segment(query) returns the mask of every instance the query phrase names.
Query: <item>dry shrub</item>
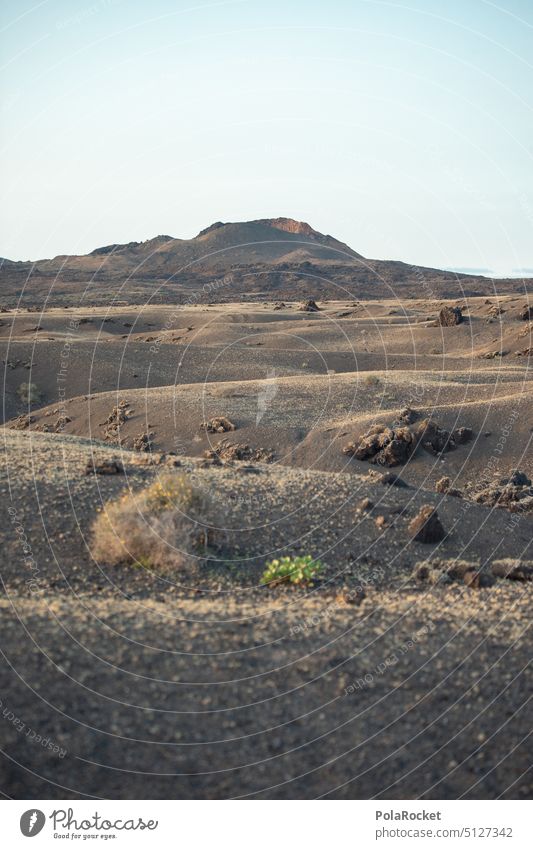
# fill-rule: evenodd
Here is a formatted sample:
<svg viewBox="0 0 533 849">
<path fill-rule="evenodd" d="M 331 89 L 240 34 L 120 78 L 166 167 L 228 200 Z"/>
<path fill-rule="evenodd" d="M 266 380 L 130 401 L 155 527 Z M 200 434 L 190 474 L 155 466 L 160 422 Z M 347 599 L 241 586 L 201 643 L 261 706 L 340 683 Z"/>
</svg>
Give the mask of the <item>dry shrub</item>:
<svg viewBox="0 0 533 849">
<path fill-rule="evenodd" d="M 191 566 L 221 547 L 223 542 L 223 532 L 216 529 L 224 526 L 223 510 L 220 504 L 213 501 L 199 488 L 193 485 L 184 472 L 166 474 L 144 489 L 135 493 L 127 492 L 115 500 L 108 502 L 94 522 L 91 549 L 95 560 L 111 565 L 136 564 L 158 571 Z"/>
<path fill-rule="evenodd" d="M 35 383 L 27 383 L 25 382 L 20 384 L 17 393 L 23 403 L 29 405 L 34 405 L 40 403 L 42 396 L 40 391 Z"/>
<path fill-rule="evenodd" d="M 369 374 L 370 375 L 365 375 L 362 379 L 364 385 L 368 387 L 377 387 L 381 385 L 381 381 L 379 377 L 375 375 Z"/>
</svg>

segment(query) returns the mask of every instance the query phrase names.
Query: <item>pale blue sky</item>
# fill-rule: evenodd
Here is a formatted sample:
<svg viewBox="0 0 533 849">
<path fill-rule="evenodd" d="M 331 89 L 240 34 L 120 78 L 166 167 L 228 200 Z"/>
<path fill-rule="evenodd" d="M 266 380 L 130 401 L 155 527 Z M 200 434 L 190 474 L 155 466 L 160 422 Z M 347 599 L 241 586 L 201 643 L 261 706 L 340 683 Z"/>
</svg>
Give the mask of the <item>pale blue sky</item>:
<svg viewBox="0 0 533 849">
<path fill-rule="evenodd" d="M 368 257 L 393 258 L 433 266 L 492 270 L 501 274 L 533 266 L 533 4 L 528 0 L 494 3 L 477 0 L 415 0 L 380 2 L 374 0 L 198 2 L 194 0 L 89 0 L 85 2 L 4 0 L 1 20 L 2 58 L 1 176 L 3 191 L 0 255 L 15 259 L 34 259 L 64 253 L 84 253 L 101 244 L 145 239 L 161 233 L 188 238 L 215 220 L 240 220 L 283 215 L 305 220 L 318 229 L 337 236 Z"/>
</svg>

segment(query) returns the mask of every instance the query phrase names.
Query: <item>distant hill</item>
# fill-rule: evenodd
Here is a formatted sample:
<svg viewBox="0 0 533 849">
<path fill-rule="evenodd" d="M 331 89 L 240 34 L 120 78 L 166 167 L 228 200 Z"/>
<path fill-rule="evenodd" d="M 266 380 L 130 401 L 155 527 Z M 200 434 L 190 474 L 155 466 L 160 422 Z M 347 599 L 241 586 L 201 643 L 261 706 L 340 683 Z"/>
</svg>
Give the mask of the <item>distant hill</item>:
<svg viewBox="0 0 533 849">
<path fill-rule="evenodd" d="M 333 237 L 319 233 L 307 224 L 286 218 L 280 218 L 238 223 L 226 223 L 218 222 L 203 230 L 194 238 L 186 240 L 165 236 L 159 236 L 144 242 L 131 242 L 123 245 L 115 244 L 97 248 L 86 256 L 58 256 L 49 260 L 40 260 L 36 264 L 40 271 L 48 273 L 53 270 L 81 270 L 89 272 L 99 270 L 104 262 L 109 273 L 136 270 L 142 263 L 142 273 L 147 274 L 159 273 L 173 275 L 185 270 L 192 264 L 202 267 L 225 269 L 238 264 L 268 263 L 362 259 L 361 255 Z"/>
<path fill-rule="evenodd" d="M 66 305 L 82 297 L 87 304 L 104 303 L 117 299 L 140 303 L 146 301 L 179 303 L 208 294 L 210 301 L 268 297 L 295 299 L 303 297 L 360 298 L 392 297 L 399 286 L 403 297 L 442 297 L 494 293 L 496 286 L 491 278 L 418 267 L 399 262 L 368 259 L 332 236 L 322 234 L 306 223 L 289 218 L 273 218 L 246 222 L 214 223 L 190 240 L 161 235 L 146 241 L 97 247 L 87 255 L 63 255 L 31 262 L 0 261 L 0 289 L 2 304 L 14 306 L 23 292 L 20 302 L 37 306 L 41 303 Z M 504 292 L 524 290 L 523 280 L 498 281 L 497 289 Z M 232 275 L 232 284 L 215 285 L 215 279 Z"/>
</svg>

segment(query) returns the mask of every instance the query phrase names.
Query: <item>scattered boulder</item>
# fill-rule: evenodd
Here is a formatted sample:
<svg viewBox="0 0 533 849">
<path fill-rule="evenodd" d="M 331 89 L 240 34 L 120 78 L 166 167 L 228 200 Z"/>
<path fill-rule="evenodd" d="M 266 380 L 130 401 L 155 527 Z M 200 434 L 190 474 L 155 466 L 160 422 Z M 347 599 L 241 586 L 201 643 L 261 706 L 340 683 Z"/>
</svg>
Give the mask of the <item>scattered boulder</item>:
<svg viewBox="0 0 533 849">
<path fill-rule="evenodd" d="M 56 432 L 57 431 L 64 428 L 64 426 L 72 421 L 71 417 L 65 414 L 59 416 L 55 423 Z"/>
<path fill-rule="evenodd" d="M 525 321 L 529 321 L 533 320 L 533 307 L 527 304 L 522 307 L 520 314 L 520 319 Z"/>
<path fill-rule="evenodd" d="M 367 460 L 372 463 L 387 466 L 395 466 L 405 463 L 413 450 L 414 444 L 413 436 L 407 426 L 394 429 L 376 423 L 362 436 L 357 444 L 351 442 L 343 448 L 343 453 L 361 460 Z"/>
<path fill-rule="evenodd" d="M 517 470 L 513 470 L 508 478 L 501 479 L 503 484 L 519 487 L 531 487 L 532 483 L 531 479 L 524 473 Z"/>
<path fill-rule="evenodd" d="M 465 572 L 463 576 L 463 582 L 472 589 L 479 589 L 491 586 L 495 583 L 494 577 L 489 573 L 481 569 L 470 569 Z"/>
<path fill-rule="evenodd" d="M 357 506 L 358 512 L 366 512 L 372 509 L 374 505 L 370 498 L 366 497 L 359 502 Z"/>
<path fill-rule="evenodd" d="M 415 580 L 433 585 L 444 585 L 452 583 L 452 579 L 445 570 L 440 569 L 434 565 L 426 561 L 424 561 L 416 564 L 413 573 Z"/>
<path fill-rule="evenodd" d="M 415 437 L 425 450 L 435 455 L 456 449 L 458 445 L 466 443 L 472 439 L 473 435 L 472 429 L 465 427 L 461 427 L 455 430 L 451 434 L 445 429 L 440 427 L 435 420 L 428 418 L 420 422 L 414 430 Z"/>
<path fill-rule="evenodd" d="M 201 428 L 210 433 L 222 433 L 236 430 L 236 426 L 227 418 L 223 416 L 219 416 L 212 419 L 201 424 Z"/>
<path fill-rule="evenodd" d="M 445 476 L 437 481 L 435 485 L 435 489 L 437 493 L 449 495 L 447 496 L 462 498 L 464 493 L 461 490 L 451 487 L 451 481 L 449 477 Z"/>
<path fill-rule="evenodd" d="M 444 476 L 437 481 L 435 485 L 435 489 L 437 493 L 446 494 L 450 490 L 451 484 L 451 480 L 448 476 Z"/>
<path fill-rule="evenodd" d="M 278 302 L 274 304 L 273 309 L 275 311 L 281 310 L 285 308 L 286 308 L 286 306 L 284 302 Z"/>
<path fill-rule="evenodd" d="M 299 306 L 301 307 L 297 308 L 301 311 L 311 312 L 315 312 L 320 311 L 320 309 L 317 304 L 315 300 L 309 299 Z"/>
<path fill-rule="evenodd" d="M 61 433 L 64 429 L 66 424 L 67 424 L 73 420 L 67 415 L 60 415 L 54 424 L 44 423 L 36 426 L 35 430 L 41 432 L 57 433 Z"/>
<path fill-rule="evenodd" d="M 426 450 L 435 455 L 452 450 L 469 441 L 473 436 L 472 429 L 465 427 L 458 428 L 451 434 L 431 418 L 426 418 L 415 425 L 412 429 L 406 424 L 396 423 L 389 427 L 383 424 L 374 424 L 360 437 L 358 442 L 351 442 L 343 447 L 343 453 L 348 456 L 352 456 L 359 460 L 365 460 L 371 463 L 391 467 L 404 464 L 414 452 L 419 444 Z M 416 421 L 418 414 L 409 408 L 400 414 L 411 421 Z"/>
<path fill-rule="evenodd" d="M 129 402 L 125 400 L 121 400 L 112 410 L 110 414 L 105 421 L 100 424 L 100 426 L 105 428 L 104 433 L 104 439 L 116 442 L 119 444 L 121 443 L 120 432 L 121 427 L 127 420 L 129 413 Z"/>
<path fill-rule="evenodd" d="M 493 507 L 501 507 L 506 508 L 513 512 L 533 512 L 533 487 L 530 478 L 522 472 L 515 470 L 506 478 L 501 478 L 497 483 L 489 485 L 474 493 L 473 500 L 478 503 Z"/>
<path fill-rule="evenodd" d="M 491 568 L 481 567 L 480 562 L 437 558 L 430 561 L 417 562 L 412 575 L 416 580 L 434 585 L 443 585 L 460 581 L 472 589 L 478 589 L 493 586 L 497 579 L 505 579 L 523 582 L 533 581 L 533 561 L 525 562 L 517 559 L 509 558 L 493 561 Z"/>
<path fill-rule="evenodd" d="M 492 574 L 480 566 L 479 562 L 454 559 L 445 559 L 437 558 L 430 561 L 425 561 L 417 563 L 413 572 L 413 576 L 416 580 L 428 583 L 432 585 L 448 585 L 454 582 L 462 582 L 472 589 L 478 589 L 493 585 L 495 580 Z"/>
<path fill-rule="evenodd" d="M 425 505 L 420 510 L 416 517 L 409 523 L 409 531 L 414 541 L 426 544 L 434 544 L 444 539 L 446 534 L 439 517 L 436 509 L 430 505 Z"/>
<path fill-rule="evenodd" d="M 203 455 L 205 459 L 212 460 L 216 462 L 215 457 L 225 462 L 242 461 L 247 461 L 271 463 L 274 459 L 274 453 L 269 450 L 261 448 L 252 448 L 248 445 L 244 443 L 232 443 L 227 440 L 222 440 L 214 449 L 206 450 Z"/>
<path fill-rule="evenodd" d="M 336 598 L 337 602 L 352 605 L 358 605 L 362 603 L 366 597 L 366 593 L 362 586 L 358 586 L 354 588 L 343 587 Z"/>
<path fill-rule="evenodd" d="M 439 313 L 438 322 L 439 325 L 445 327 L 454 326 L 462 323 L 463 319 L 462 310 L 458 307 L 454 307 L 446 306 L 441 309 Z"/>
<path fill-rule="evenodd" d="M 23 414 L 14 419 L 10 425 L 9 424 L 10 429 L 19 430 L 24 430 L 29 428 L 31 424 L 35 423 L 35 417 L 31 415 L 27 414 Z"/>
<path fill-rule="evenodd" d="M 102 459 L 98 460 L 91 458 L 87 463 L 85 474 L 113 475 L 120 474 L 124 474 L 125 472 L 123 465 L 119 460 L 113 459 Z"/>
<path fill-rule="evenodd" d="M 502 559 L 494 561 L 492 565 L 492 573 L 495 577 L 518 581 L 522 581 L 526 582 L 533 581 L 533 561 L 525 562 L 511 558 Z"/>
<path fill-rule="evenodd" d="M 133 450 L 144 452 L 150 451 L 153 445 L 154 432 L 150 431 L 151 432 L 144 432 L 135 437 L 132 444 Z"/>
<path fill-rule="evenodd" d="M 402 478 L 392 472 L 386 472 L 382 475 L 378 475 L 378 473 L 374 472 L 377 481 L 385 486 L 396 486 L 400 489 L 407 489 L 408 486 Z"/>
<path fill-rule="evenodd" d="M 451 436 L 448 431 L 440 427 L 436 421 L 430 418 L 426 418 L 419 423 L 414 430 L 415 437 L 424 449 L 434 454 L 439 454 L 450 449 L 450 442 Z"/>
<path fill-rule="evenodd" d="M 460 445 L 465 444 L 470 441 L 473 437 L 473 430 L 470 428 L 462 426 L 454 430 L 452 434 L 453 441 L 456 445 Z"/>
<path fill-rule="evenodd" d="M 419 419 L 419 415 L 416 411 L 409 407 L 406 407 L 400 412 L 399 417 L 399 422 L 403 423 L 408 425 L 413 423 Z"/>
<path fill-rule="evenodd" d="M 484 359 L 488 359 L 488 360 L 506 356 L 508 353 L 508 351 L 500 350 L 493 350 L 495 351 L 490 351 L 480 355 L 480 358 Z"/>
</svg>

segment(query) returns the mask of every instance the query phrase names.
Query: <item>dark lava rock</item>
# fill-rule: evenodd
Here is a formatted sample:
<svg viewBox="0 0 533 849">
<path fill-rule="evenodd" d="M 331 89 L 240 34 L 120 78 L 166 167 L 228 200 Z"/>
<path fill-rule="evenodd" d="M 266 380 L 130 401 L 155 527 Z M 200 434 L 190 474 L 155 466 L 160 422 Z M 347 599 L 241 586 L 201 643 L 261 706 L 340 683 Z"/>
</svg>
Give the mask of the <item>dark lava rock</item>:
<svg viewBox="0 0 533 849">
<path fill-rule="evenodd" d="M 150 451 L 153 445 L 152 439 L 155 434 L 152 432 L 143 432 L 136 437 L 133 442 L 132 446 L 134 450 L 139 451 L 145 452 Z"/>
<path fill-rule="evenodd" d="M 452 583 L 452 579 L 446 570 L 433 565 L 426 561 L 416 564 L 413 576 L 417 581 L 424 582 L 433 585 L 446 585 Z"/>
<path fill-rule="evenodd" d="M 526 303 L 521 310 L 520 315 L 520 319 L 525 321 L 529 321 L 533 320 L 533 308 Z"/>
<path fill-rule="evenodd" d="M 414 432 L 416 438 L 420 443 L 424 449 L 435 455 L 452 449 L 456 447 L 452 436 L 447 430 L 440 427 L 437 422 L 430 418 L 420 422 L 416 427 Z"/>
<path fill-rule="evenodd" d="M 509 484 L 513 486 L 523 486 L 530 487 L 532 483 L 531 479 L 524 473 L 517 470 L 513 470 L 509 478 L 501 480 L 501 483 L 506 485 Z"/>
<path fill-rule="evenodd" d="M 218 416 L 201 424 L 201 428 L 211 433 L 221 433 L 235 431 L 236 427 L 230 420 L 223 416 Z"/>
<path fill-rule="evenodd" d="M 468 443 L 473 437 L 473 429 L 466 427 L 458 427 L 452 434 L 454 442 L 458 445 Z"/>
<path fill-rule="evenodd" d="M 17 417 L 9 426 L 10 429 L 20 430 L 24 430 L 30 427 L 36 420 L 34 416 L 28 414 L 24 414 Z"/>
<path fill-rule="evenodd" d="M 436 543 L 444 539 L 446 534 L 440 520 L 436 509 L 430 505 L 425 505 L 420 510 L 416 517 L 409 523 L 409 530 L 414 540 L 421 543 L 430 544 Z"/>
<path fill-rule="evenodd" d="M 110 459 L 96 460 L 93 458 L 88 461 L 85 472 L 87 474 L 111 475 L 124 474 L 125 472 L 123 465 L 119 460 Z"/>
<path fill-rule="evenodd" d="M 492 573 L 481 567 L 478 562 L 466 561 L 455 559 L 436 559 L 432 561 L 426 561 L 416 564 L 413 576 L 418 580 L 434 585 L 446 585 L 455 582 L 462 582 L 472 589 L 478 589 L 491 586 L 496 582 Z"/>
<path fill-rule="evenodd" d="M 321 311 L 314 299 L 309 299 L 302 304 L 299 308 L 300 311 L 313 312 Z"/>
<path fill-rule="evenodd" d="M 354 587 L 356 588 L 343 587 L 337 597 L 338 602 L 351 605 L 359 605 L 366 597 L 365 590 L 360 586 Z"/>
<path fill-rule="evenodd" d="M 388 472 L 381 475 L 379 479 L 379 482 L 384 485 L 394 486 L 400 488 L 408 488 L 408 484 L 401 478 L 392 472 Z"/>
<path fill-rule="evenodd" d="M 222 440 L 213 450 L 209 450 L 204 453 L 204 458 L 214 460 L 215 455 L 222 461 L 231 463 L 235 461 L 247 461 L 269 463 L 273 462 L 275 458 L 274 453 L 268 449 L 260 448 L 253 448 L 244 443 L 232 443 L 227 440 Z"/>
<path fill-rule="evenodd" d="M 522 472 L 515 470 L 509 477 L 500 479 L 499 483 L 488 486 L 475 493 L 473 500 L 478 503 L 493 506 L 506 508 L 514 512 L 528 512 L 533 511 L 533 489 L 530 478 Z"/>
<path fill-rule="evenodd" d="M 494 577 L 490 574 L 480 569 L 472 569 L 465 571 L 463 577 L 463 582 L 472 589 L 479 589 L 493 585 L 495 581 Z"/>
<path fill-rule="evenodd" d="M 414 444 L 413 436 L 407 426 L 393 429 L 381 424 L 375 424 L 360 439 L 358 443 L 350 443 L 344 447 L 343 453 L 361 460 L 367 460 L 372 463 L 387 466 L 395 466 L 405 463 L 413 450 Z"/>
<path fill-rule="evenodd" d="M 445 327 L 459 325 L 463 320 L 463 315 L 461 309 L 458 307 L 452 307 L 446 306 L 440 310 L 438 321 L 439 325 Z"/>
<path fill-rule="evenodd" d="M 451 484 L 451 480 L 448 476 L 444 476 L 437 481 L 435 485 L 435 489 L 437 493 L 446 494 L 450 490 Z"/>
<path fill-rule="evenodd" d="M 405 424 L 411 424 L 415 422 L 419 418 L 419 414 L 409 406 L 401 411 L 399 417 L 399 421 Z"/>
<path fill-rule="evenodd" d="M 495 577 L 519 581 L 533 581 L 533 566 L 522 562 L 511 559 L 504 559 L 496 561 L 492 564 L 492 573 Z"/>
</svg>

